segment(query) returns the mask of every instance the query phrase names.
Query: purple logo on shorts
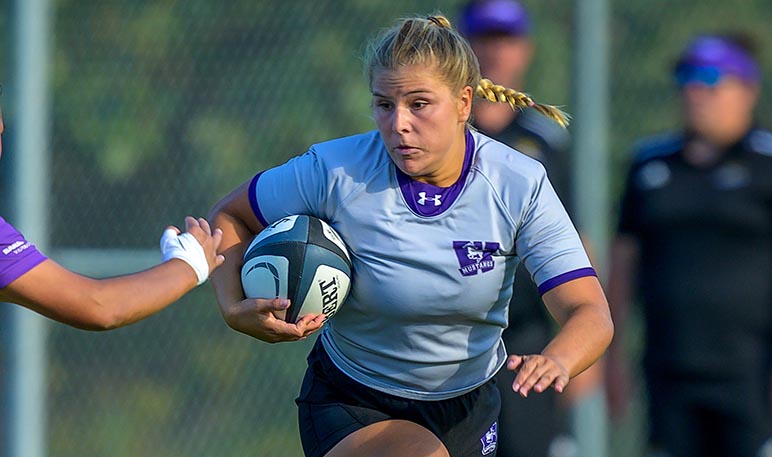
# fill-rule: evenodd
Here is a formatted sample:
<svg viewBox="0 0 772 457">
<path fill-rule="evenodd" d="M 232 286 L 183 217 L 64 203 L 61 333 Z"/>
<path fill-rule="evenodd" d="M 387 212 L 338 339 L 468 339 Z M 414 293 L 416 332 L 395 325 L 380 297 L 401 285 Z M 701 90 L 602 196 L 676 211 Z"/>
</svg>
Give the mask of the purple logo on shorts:
<svg viewBox="0 0 772 457">
<path fill-rule="evenodd" d="M 497 422 L 494 422 L 487 432 L 480 439 L 482 446 L 481 455 L 487 455 L 495 451 L 497 446 Z"/>
<path fill-rule="evenodd" d="M 453 241 L 453 247 L 459 261 L 460 267 L 459 271 L 464 276 L 470 276 L 475 275 L 479 272 L 483 273 L 494 269 L 494 261 L 491 255 L 499 249 L 499 242 L 465 241 Z"/>
</svg>

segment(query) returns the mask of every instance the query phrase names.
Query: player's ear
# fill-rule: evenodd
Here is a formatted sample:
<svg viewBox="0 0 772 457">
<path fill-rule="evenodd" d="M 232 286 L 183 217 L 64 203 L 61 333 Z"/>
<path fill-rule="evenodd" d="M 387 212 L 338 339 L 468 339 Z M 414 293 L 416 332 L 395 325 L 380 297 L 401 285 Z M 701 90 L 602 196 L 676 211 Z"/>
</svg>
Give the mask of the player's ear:
<svg viewBox="0 0 772 457">
<path fill-rule="evenodd" d="M 471 113 L 472 103 L 474 94 L 471 86 L 467 86 L 469 85 L 463 87 L 458 95 L 458 104 L 459 122 L 466 123 L 470 117 Z"/>
</svg>

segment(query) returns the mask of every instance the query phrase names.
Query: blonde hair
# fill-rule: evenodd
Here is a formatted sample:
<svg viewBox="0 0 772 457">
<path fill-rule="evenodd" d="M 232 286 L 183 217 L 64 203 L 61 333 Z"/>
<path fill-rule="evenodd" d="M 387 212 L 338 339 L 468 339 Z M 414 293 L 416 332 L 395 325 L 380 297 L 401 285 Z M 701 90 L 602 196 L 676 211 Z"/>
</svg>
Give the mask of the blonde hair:
<svg viewBox="0 0 772 457">
<path fill-rule="evenodd" d="M 542 114 L 564 127 L 568 125 L 569 116 L 555 106 L 536 103 L 528 94 L 496 84 L 481 76 L 478 60 L 466 39 L 453 29 L 449 20 L 442 15 L 438 14 L 423 18 L 404 18 L 395 26 L 386 30 L 374 40 L 369 43 L 365 58 L 365 66 L 371 91 L 374 73 L 381 70 L 392 70 L 415 65 L 435 66 L 441 79 L 455 92 L 467 86 L 474 88 L 474 94 L 491 102 L 507 103 L 514 109 L 534 108 Z"/>
</svg>

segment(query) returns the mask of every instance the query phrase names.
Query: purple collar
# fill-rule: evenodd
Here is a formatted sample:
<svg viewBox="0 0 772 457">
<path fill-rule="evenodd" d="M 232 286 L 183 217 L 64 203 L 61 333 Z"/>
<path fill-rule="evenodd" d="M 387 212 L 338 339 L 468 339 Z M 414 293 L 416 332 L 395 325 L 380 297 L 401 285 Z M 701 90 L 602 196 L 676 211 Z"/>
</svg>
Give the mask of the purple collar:
<svg viewBox="0 0 772 457">
<path fill-rule="evenodd" d="M 465 135 L 465 151 L 464 162 L 460 176 L 455 183 L 448 187 L 440 187 L 414 180 L 395 166 L 398 181 L 403 197 L 412 211 L 421 216 L 430 217 L 439 215 L 451 207 L 454 202 L 461 193 L 471 166 L 474 153 L 474 139 L 468 128 Z"/>
</svg>

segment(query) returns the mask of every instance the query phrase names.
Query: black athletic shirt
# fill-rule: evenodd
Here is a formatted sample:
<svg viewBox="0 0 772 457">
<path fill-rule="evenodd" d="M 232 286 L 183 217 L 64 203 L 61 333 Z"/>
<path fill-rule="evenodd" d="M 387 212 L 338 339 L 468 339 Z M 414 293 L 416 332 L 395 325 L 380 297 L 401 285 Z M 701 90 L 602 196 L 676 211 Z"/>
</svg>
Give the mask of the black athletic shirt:
<svg viewBox="0 0 772 457">
<path fill-rule="evenodd" d="M 772 132 L 754 128 L 740 141 L 727 150 L 718 163 L 702 168 L 691 166 L 683 158 L 684 136 L 676 135 L 662 136 L 644 141 L 638 149 L 628 177 L 620 212 L 619 233 L 637 236 L 641 244 L 639 284 L 646 322 L 645 366 L 649 372 L 680 374 L 712 374 L 716 376 L 755 372 L 767 366 L 772 324 Z"/>
<path fill-rule="evenodd" d="M 569 161 L 570 135 L 566 129 L 532 109 L 526 109 L 519 112 L 512 122 L 507 125 L 504 130 L 496 134 L 490 134 L 481 129 L 480 130 L 495 139 L 539 161 L 544 165 L 551 183 L 563 201 L 564 206 L 568 206 L 570 202 L 566 200 L 569 189 L 570 176 Z"/>
<path fill-rule="evenodd" d="M 564 206 L 570 209 L 566 197 L 569 185 L 568 158 L 570 143 L 570 135 L 566 129 L 532 109 L 524 109 L 500 132 L 492 135 L 483 129 L 479 131 L 539 161 L 544 165 L 551 183 L 561 199 Z M 509 308 L 509 326 L 503 337 L 509 354 L 519 351 L 524 352 L 530 349 L 540 352 L 552 336 L 555 324 L 545 308 L 540 295 L 528 272 L 521 263 L 516 271 L 514 289 Z M 528 332 L 523 337 L 536 344 L 538 348 L 520 347 L 523 343 L 517 336 L 521 331 Z M 541 341 L 536 342 L 531 340 L 535 328 L 541 329 Z"/>
</svg>

